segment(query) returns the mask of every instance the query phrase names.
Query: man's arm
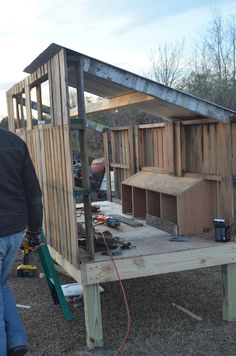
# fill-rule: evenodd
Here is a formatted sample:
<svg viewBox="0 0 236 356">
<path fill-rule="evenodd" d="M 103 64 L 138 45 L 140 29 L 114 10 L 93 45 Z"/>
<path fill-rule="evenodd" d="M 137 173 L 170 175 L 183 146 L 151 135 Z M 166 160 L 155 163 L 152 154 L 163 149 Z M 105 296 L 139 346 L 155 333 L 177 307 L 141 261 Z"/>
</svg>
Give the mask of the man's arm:
<svg viewBox="0 0 236 356">
<path fill-rule="evenodd" d="M 25 144 L 25 154 L 23 162 L 23 181 L 28 211 L 28 231 L 36 235 L 40 233 L 42 226 L 43 213 L 42 198 L 42 194 L 37 176 L 31 159 L 28 150 L 27 146 Z"/>
</svg>

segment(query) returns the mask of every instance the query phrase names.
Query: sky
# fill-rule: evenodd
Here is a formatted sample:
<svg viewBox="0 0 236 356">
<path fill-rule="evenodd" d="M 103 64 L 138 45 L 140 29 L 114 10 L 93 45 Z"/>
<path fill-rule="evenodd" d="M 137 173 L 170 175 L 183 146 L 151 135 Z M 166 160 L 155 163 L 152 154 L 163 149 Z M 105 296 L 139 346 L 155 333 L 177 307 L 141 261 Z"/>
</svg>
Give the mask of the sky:
<svg viewBox="0 0 236 356">
<path fill-rule="evenodd" d="M 200 33 L 206 29 L 214 9 L 219 9 L 224 16 L 236 15 L 236 0 L 116 0 L 0 0 L 0 119 L 7 115 L 6 100 L 6 91 L 13 85 L 28 76 L 22 71 L 29 64 L 46 48 L 53 42 L 66 47 L 138 74 L 147 73 L 150 67 L 149 52 L 153 51 L 166 42 L 173 44 L 180 42 L 184 39 L 187 46 L 196 41 Z"/>
</svg>

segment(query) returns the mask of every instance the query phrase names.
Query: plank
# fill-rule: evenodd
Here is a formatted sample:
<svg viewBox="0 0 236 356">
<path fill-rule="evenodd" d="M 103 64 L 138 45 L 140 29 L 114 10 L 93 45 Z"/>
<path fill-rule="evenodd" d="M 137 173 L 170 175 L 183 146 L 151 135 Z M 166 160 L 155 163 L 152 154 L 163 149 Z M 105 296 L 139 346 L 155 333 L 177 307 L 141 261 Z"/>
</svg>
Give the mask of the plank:
<svg viewBox="0 0 236 356">
<path fill-rule="evenodd" d="M 108 201 L 112 201 L 111 184 L 110 166 L 109 153 L 109 142 L 108 131 L 107 131 L 103 133 L 103 140 L 104 150 L 105 166 L 105 170 L 107 194 L 107 199 Z"/>
<path fill-rule="evenodd" d="M 36 87 L 36 93 L 37 109 L 37 116 L 38 120 L 42 120 L 43 116 L 42 115 L 42 99 L 41 86 L 39 83 Z"/>
<path fill-rule="evenodd" d="M 146 95 L 138 92 L 135 92 L 131 93 L 125 94 L 108 99 L 103 99 L 101 102 L 97 103 L 88 103 L 86 106 L 86 113 L 103 112 L 113 110 L 120 108 L 129 107 L 127 106 L 133 105 L 144 102 L 150 102 L 154 100 L 155 99 L 151 96 Z"/>
<path fill-rule="evenodd" d="M 222 270 L 223 290 L 223 320 L 230 321 L 236 321 L 236 282 L 235 284 L 236 276 L 236 263 L 231 263 L 233 264 L 226 264 L 222 266 Z"/>
<path fill-rule="evenodd" d="M 59 69 L 60 79 L 61 99 L 61 108 L 62 120 L 63 124 L 68 124 L 68 126 L 70 122 L 70 118 L 69 109 L 70 108 L 69 101 L 68 82 L 67 61 L 66 51 L 67 50 L 63 49 L 58 53 L 59 59 Z"/>
<path fill-rule="evenodd" d="M 175 175 L 181 177 L 183 173 L 182 170 L 182 157 L 181 140 L 181 124 L 179 123 L 175 123 Z"/>
<path fill-rule="evenodd" d="M 33 126 L 32 123 L 32 119 L 31 102 L 30 88 L 29 84 L 29 80 L 28 76 L 25 80 L 25 96 L 26 110 L 26 114 L 27 130 L 32 130 Z"/>
<path fill-rule="evenodd" d="M 78 110 L 80 114 L 80 118 L 83 122 L 85 128 L 79 130 L 80 150 L 80 155 L 82 166 L 83 189 L 89 190 L 90 188 L 89 172 L 88 155 L 86 137 L 86 116 L 85 109 L 84 86 L 84 76 L 82 58 L 79 56 L 77 66 L 76 80 L 77 90 L 77 94 Z M 84 195 L 84 211 L 85 217 L 86 239 L 87 243 L 86 244 L 87 251 L 92 259 L 94 258 L 94 242 L 92 225 L 91 206 L 91 195 Z M 69 141 L 68 144 L 69 147 Z"/>
<path fill-rule="evenodd" d="M 124 216 L 117 214 L 112 214 L 112 218 L 113 217 L 117 219 L 121 222 L 130 226 L 134 227 L 138 227 L 143 226 L 143 223 L 140 222 L 133 218 L 128 218 Z"/>
<path fill-rule="evenodd" d="M 8 126 L 10 131 L 15 132 L 16 128 L 15 123 L 14 116 L 13 99 L 10 93 L 7 93 L 7 100 L 8 116 Z"/>
<path fill-rule="evenodd" d="M 209 267 L 226 264 L 236 263 L 236 243 L 227 243 L 225 244 L 216 244 L 210 247 L 190 249 L 163 253 L 151 253 L 148 255 L 140 255 L 124 258 L 117 258 L 115 262 L 121 279 L 126 279 L 151 276 L 161 274 L 195 269 Z M 111 261 L 105 261 L 89 263 L 81 266 L 82 270 L 82 283 L 85 284 L 103 283 L 117 280 L 117 274 Z"/>
<path fill-rule="evenodd" d="M 83 290 L 84 310 L 85 315 L 86 335 L 87 347 L 91 350 L 97 347 L 102 347 L 103 345 L 102 319 L 101 306 L 99 284 L 94 284 L 90 285 L 83 286 Z"/>
</svg>

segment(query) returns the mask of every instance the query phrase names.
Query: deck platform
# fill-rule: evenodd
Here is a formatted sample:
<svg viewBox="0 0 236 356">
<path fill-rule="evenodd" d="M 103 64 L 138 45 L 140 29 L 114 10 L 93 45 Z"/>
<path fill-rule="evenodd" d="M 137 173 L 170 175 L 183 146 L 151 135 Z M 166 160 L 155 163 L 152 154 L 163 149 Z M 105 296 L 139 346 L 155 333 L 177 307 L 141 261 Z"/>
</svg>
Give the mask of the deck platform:
<svg viewBox="0 0 236 356">
<path fill-rule="evenodd" d="M 96 226 L 96 230 L 101 231 L 109 230 L 114 237 L 118 237 L 123 242 L 130 242 L 132 247 L 128 250 L 122 250 L 122 254 L 113 257 L 117 266 L 121 279 L 135 278 L 167 273 L 219 265 L 230 264 L 236 262 L 236 242 L 220 243 L 214 241 L 214 232 L 200 236 L 186 236 L 186 242 L 171 241 L 172 235 L 159 229 L 152 227 L 146 224 L 145 220 L 137 220 L 144 225 L 140 227 L 132 227 L 123 223 L 117 228 L 108 228 L 105 224 Z M 94 261 L 88 261 L 85 254 L 82 249 L 80 252 L 81 260 L 81 280 L 82 284 L 87 285 L 97 283 L 113 281 L 118 279 L 114 266 L 111 260 L 110 256 L 105 256 L 100 252 L 96 252 Z M 129 217 L 127 214 L 122 214 L 121 209 L 121 205 L 111 202 L 98 202 L 102 211 L 107 215 L 117 214 Z M 81 216 L 77 221 L 81 221 Z"/>
</svg>

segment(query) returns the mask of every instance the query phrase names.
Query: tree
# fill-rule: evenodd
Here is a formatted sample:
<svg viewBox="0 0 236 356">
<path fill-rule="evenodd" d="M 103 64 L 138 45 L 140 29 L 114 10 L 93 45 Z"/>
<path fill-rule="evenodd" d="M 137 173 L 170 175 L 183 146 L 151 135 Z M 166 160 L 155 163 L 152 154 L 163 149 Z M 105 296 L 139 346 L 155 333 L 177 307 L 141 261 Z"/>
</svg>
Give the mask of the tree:
<svg viewBox="0 0 236 356">
<path fill-rule="evenodd" d="M 158 82 L 168 86 L 173 86 L 173 87 L 177 86 L 179 82 L 183 75 L 183 65 L 182 65 L 184 45 L 184 39 L 182 42 L 177 44 L 173 46 L 168 44 L 167 42 L 162 46 L 160 45 L 157 52 L 151 50 L 149 55 L 149 59 L 151 63 L 151 78 Z"/>
<path fill-rule="evenodd" d="M 192 67 L 189 75 L 182 79 L 181 88 L 185 91 L 224 106 L 234 109 L 236 108 L 236 32 L 235 17 L 224 20 L 219 11 L 214 11 L 212 20 L 210 23 L 206 34 L 201 35 L 201 39 L 195 46 L 191 60 Z"/>
</svg>

